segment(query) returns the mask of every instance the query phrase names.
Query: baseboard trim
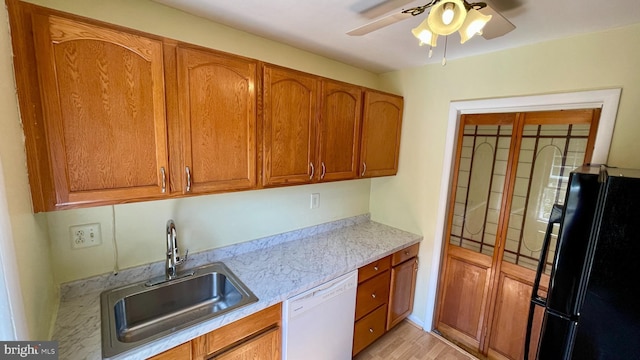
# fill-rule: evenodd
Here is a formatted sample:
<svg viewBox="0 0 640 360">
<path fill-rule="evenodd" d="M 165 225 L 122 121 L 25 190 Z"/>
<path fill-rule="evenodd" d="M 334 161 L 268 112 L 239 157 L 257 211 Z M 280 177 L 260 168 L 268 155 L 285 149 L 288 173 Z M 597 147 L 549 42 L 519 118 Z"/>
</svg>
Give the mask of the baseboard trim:
<svg viewBox="0 0 640 360">
<path fill-rule="evenodd" d="M 421 329 L 426 331 L 430 331 L 429 329 L 425 329 L 424 326 L 425 326 L 424 322 L 417 317 L 412 314 L 410 314 L 407 318 L 407 320 L 411 322 L 415 325 Z"/>
</svg>

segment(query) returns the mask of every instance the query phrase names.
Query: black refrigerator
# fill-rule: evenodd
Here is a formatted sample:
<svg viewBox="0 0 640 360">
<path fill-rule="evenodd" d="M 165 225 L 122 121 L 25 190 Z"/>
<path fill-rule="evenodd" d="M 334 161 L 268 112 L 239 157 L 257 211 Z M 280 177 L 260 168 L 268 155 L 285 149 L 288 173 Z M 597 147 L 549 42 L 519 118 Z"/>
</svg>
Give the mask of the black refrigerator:
<svg viewBox="0 0 640 360">
<path fill-rule="evenodd" d="M 640 170 L 599 167 L 583 167 L 571 172 L 564 205 L 555 207 L 559 215 L 550 219 L 532 297 L 525 349 L 527 354 L 530 343 L 533 312 L 537 305 L 545 308 L 537 355 L 539 360 L 572 359 L 580 360 L 603 359 L 640 359 Z M 551 279 L 547 297 L 543 298 L 538 293 L 540 275 L 546 263 L 549 234 L 554 222 L 559 222 L 558 237 L 550 275 Z"/>
</svg>

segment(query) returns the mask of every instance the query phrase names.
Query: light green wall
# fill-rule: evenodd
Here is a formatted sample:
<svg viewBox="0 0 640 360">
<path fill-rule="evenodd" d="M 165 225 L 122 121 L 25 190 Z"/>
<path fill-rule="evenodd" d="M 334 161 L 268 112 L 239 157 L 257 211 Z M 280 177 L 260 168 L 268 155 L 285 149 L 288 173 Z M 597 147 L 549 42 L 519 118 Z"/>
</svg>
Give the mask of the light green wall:
<svg viewBox="0 0 640 360">
<path fill-rule="evenodd" d="M 370 180 L 356 181 L 217 195 L 204 197 L 116 206 L 116 237 L 120 269 L 164 259 L 164 227 L 167 220 L 173 217 L 180 232 L 182 247 L 195 251 L 210 249 L 369 212 Z M 32 0 L 33 3 L 175 39 L 265 61 L 315 74 L 370 87 L 378 87 L 380 80 L 378 75 L 285 45 L 217 24 L 147 0 L 87 0 L 83 1 L 63 0 Z M 112 218 L 111 207 L 47 213 L 51 240 L 54 274 L 56 284 L 107 272 L 113 269 Z M 103 245 L 72 251 L 69 236 L 69 225 L 100 222 L 103 236 Z M 312 192 L 320 193 L 320 209 L 309 210 L 309 197 Z"/>
<path fill-rule="evenodd" d="M 444 155 L 453 149 L 445 149 L 445 142 L 450 101 L 507 97 L 621 87 L 623 89 L 608 164 L 615 166 L 640 168 L 640 143 L 637 138 L 640 134 L 640 43 L 640 24 L 622 29 L 552 41 L 459 60 L 449 60 L 446 66 L 432 65 L 389 73 L 383 76 L 387 87 L 404 95 L 405 104 L 398 176 L 389 178 L 373 179 L 371 187 L 371 213 L 374 220 L 424 235 L 420 253 L 422 260 L 419 272 L 414 314 L 417 318 L 428 323 L 433 309 L 427 308 L 427 299 L 430 283 L 434 244 L 442 240 L 435 237 Z"/>
<path fill-rule="evenodd" d="M 241 31 L 147 0 L 28 0 L 27 2 L 71 13 L 186 42 L 291 68 L 351 83 L 374 88 L 379 87 L 379 77 L 373 73 L 289 46 Z"/>
<path fill-rule="evenodd" d="M 26 164 L 26 155 L 24 149 L 23 134 L 18 111 L 13 70 L 7 12 L 3 7 L 0 11 L 0 69 L 0 127 L 2 135 L 0 142 L 0 157 L 2 161 L 12 232 L 25 311 L 29 331 L 31 339 L 48 339 L 50 326 L 56 302 L 56 293 L 54 285 L 49 250 L 49 240 L 47 230 L 47 220 L 44 214 L 34 215 L 32 211 Z"/>
<path fill-rule="evenodd" d="M 118 243 L 120 269 L 164 259 L 164 225 L 169 218 L 176 220 L 183 248 L 189 248 L 192 252 L 218 247 L 365 213 L 369 210 L 370 180 L 352 181 L 208 196 L 194 198 L 123 205 L 116 206 L 116 239 Z M 112 222 L 111 207 L 104 207 L 33 215 L 31 205 L 22 130 L 18 113 L 11 59 L 10 39 L 6 30 L 1 30 L 0 36 L 0 107 L 3 111 L 0 120 L 3 138 L 0 142 L 0 154 L 6 179 L 9 207 L 25 308 L 32 339 L 47 339 L 57 303 L 56 286 L 63 282 L 107 272 L 113 269 Z M 375 74 L 288 46 L 220 25 L 147 0 L 34 0 L 33 3 L 180 40 L 372 88 L 379 87 L 379 77 Z M 72 251 L 68 226 L 95 222 L 102 224 L 103 245 Z M 310 193 L 320 193 L 320 209 L 309 210 Z M 0 26 L 7 30 L 7 15 L 3 9 L 0 13 Z"/>
<path fill-rule="evenodd" d="M 168 219 L 174 219 L 177 228 L 181 250 L 189 249 L 192 253 L 242 242 L 357 215 L 369 213 L 370 179 L 349 181 L 203 196 L 170 200 L 119 205 L 115 206 L 116 241 L 120 268 L 127 268 L 165 259 L 166 250 L 165 226 Z M 47 214 L 52 245 L 52 252 L 56 284 L 108 272 L 114 269 L 114 248 L 112 242 L 112 206 L 52 212 Z M 101 223 L 103 245 L 82 249 L 72 250 L 69 238 L 69 226 L 88 223 Z M 312 193 L 320 193 L 320 208 L 310 210 L 310 197 Z"/>
<path fill-rule="evenodd" d="M 638 135 L 640 124 L 636 119 L 640 104 L 640 74 L 636 67 L 640 62 L 640 26 L 539 44 L 461 60 L 449 60 L 447 66 L 432 65 L 385 74 L 382 78 L 363 70 L 198 18 L 146 0 L 30 0 L 34 3 L 173 38 L 373 88 L 382 88 L 405 95 L 405 109 L 399 174 L 395 177 L 266 190 L 115 206 L 117 237 L 122 268 L 162 258 L 162 232 L 167 218 L 175 218 L 183 241 L 193 251 L 225 245 L 371 211 L 374 220 L 425 235 L 421 248 L 422 265 L 419 272 L 415 309 L 416 318 L 425 319 L 432 310 L 425 307 L 431 266 L 435 227 L 443 162 L 447 117 L 450 101 L 620 87 L 623 91 L 610 157 L 610 165 L 640 167 Z M 0 153 L 6 178 L 9 205 L 25 305 L 32 339 L 46 337 L 55 306 L 55 284 L 108 271 L 113 267 L 111 240 L 111 207 L 33 215 L 31 211 L 21 127 L 17 111 L 8 37 L 4 31 L 0 35 L 0 79 L 0 101 L 3 112 L 0 122 L 4 137 L 0 144 Z M 98 221 L 102 225 L 103 245 L 82 250 L 71 250 L 68 235 L 68 225 Z M 321 193 L 320 209 L 308 210 L 309 195 L 313 192 Z M 0 14 L 0 24 L 7 24 L 5 11 Z"/>
</svg>

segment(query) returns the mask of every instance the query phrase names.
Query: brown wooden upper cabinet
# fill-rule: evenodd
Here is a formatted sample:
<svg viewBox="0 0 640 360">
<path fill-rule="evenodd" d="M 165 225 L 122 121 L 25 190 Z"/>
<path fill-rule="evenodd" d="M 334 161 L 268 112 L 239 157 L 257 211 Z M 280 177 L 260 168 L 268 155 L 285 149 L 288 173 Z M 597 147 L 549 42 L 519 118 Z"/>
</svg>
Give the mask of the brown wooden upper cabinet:
<svg viewBox="0 0 640 360">
<path fill-rule="evenodd" d="M 264 118 L 263 129 L 263 186 L 291 184 L 302 184 L 311 182 L 316 171 L 315 157 L 316 126 L 318 111 L 318 93 L 320 82 L 318 77 L 292 70 L 269 65 L 265 65 L 263 69 L 263 114 Z"/>
<path fill-rule="evenodd" d="M 209 193 L 217 191 L 239 190 L 250 189 L 256 186 L 256 91 L 255 87 L 257 66 L 257 62 L 252 60 L 219 53 L 204 49 L 195 49 L 179 46 L 177 48 L 179 122 L 182 136 L 182 150 L 184 163 L 180 170 L 183 181 L 177 181 L 184 193 Z"/>
<path fill-rule="evenodd" d="M 16 0 L 7 0 L 12 37 L 16 78 L 23 127 L 33 205 L 36 212 L 258 188 L 391 175 L 396 174 L 403 102 L 400 97 L 313 75 L 65 13 Z"/>
<path fill-rule="evenodd" d="M 358 155 L 360 143 L 360 133 L 362 110 L 362 88 L 353 85 L 324 79 L 322 83 L 321 112 L 318 128 L 318 155 L 317 166 L 319 170 L 316 176 L 319 181 L 341 180 L 354 179 L 358 177 Z"/>
<path fill-rule="evenodd" d="M 398 167 L 400 136 L 403 108 L 403 101 L 402 97 L 370 90 L 366 90 L 364 97 L 364 111 L 361 146 L 360 177 L 371 177 L 393 175 L 397 173 Z"/>
<path fill-rule="evenodd" d="M 45 209 L 36 207 L 36 211 L 59 209 L 86 202 L 96 203 L 160 197 L 167 192 L 168 166 L 163 57 L 163 45 L 161 41 L 55 16 L 36 14 L 33 18 L 33 30 L 46 137 L 46 149 L 50 157 L 51 178 L 42 181 L 52 181 L 55 191 L 54 203 L 41 204 Z"/>
<path fill-rule="evenodd" d="M 263 184 L 267 186 L 353 179 L 358 177 L 358 155 L 362 108 L 362 89 L 357 86 L 273 66 L 264 65 L 264 173 Z"/>
</svg>

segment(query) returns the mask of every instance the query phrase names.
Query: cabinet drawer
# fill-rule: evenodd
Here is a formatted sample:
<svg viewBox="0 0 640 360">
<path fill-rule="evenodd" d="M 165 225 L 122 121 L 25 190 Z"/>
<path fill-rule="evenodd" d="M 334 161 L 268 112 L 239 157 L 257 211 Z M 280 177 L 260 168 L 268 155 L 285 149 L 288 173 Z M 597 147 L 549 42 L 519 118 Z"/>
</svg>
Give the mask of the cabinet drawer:
<svg viewBox="0 0 640 360">
<path fill-rule="evenodd" d="M 386 270 L 390 268 L 390 264 L 391 256 L 387 256 L 387 257 L 380 259 L 362 267 L 358 271 L 358 283 L 361 283 L 377 275 L 382 273 Z"/>
<path fill-rule="evenodd" d="M 386 314 L 387 310 L 387 306 L 380 306 L 379 308 L 355 323 L 354 332 L 353 354 L 354 356 L 377 339 L 384 334 L 385 330 Z"/>
<path fill-rule="evenodd" d="M 147 359 L 148 360 L 191 360 L 191 346 L 189 342 L 182 344 L 166 351 L 162 353 Z"/>
<path fill-rule="evenodd" d="M 392 257 L 391 266 L 395 266 L 409 259 L 417 256 L 418 255 L 419 247 L 419 243 L 418 243 L 397 252 L 392 255 Z"/>
<path fill-rule="evenodd" d="M 277 304 L 224 326 L 205 335 L 206 339 L 206 354 L 211 354 L 219 351 L 225 347 L 234 345 L 257 334 L 265 329 L 270 327 L 276 324 L 279 328 L 282 315 L 281 308 L 281 304 Z"/>
<path fill-rule="evenodd" d="M 247 341 L 220 354 L 210 358 L 209 360 L 232 360 L 255 359 L 281 359 L 280 338 L 280 329 L 276 327 L 261 334 L 252 339 Z"/>
<path fill-rule="evenodd" d="M 366 315 L 373 310 L 382 305 L 387 303 L 389 295 L 390 281 L 390 271 L 385 271 L 385 272 L 359 285 L 357 291 L 355 320 L 359 319 Z"/>
</svg>

